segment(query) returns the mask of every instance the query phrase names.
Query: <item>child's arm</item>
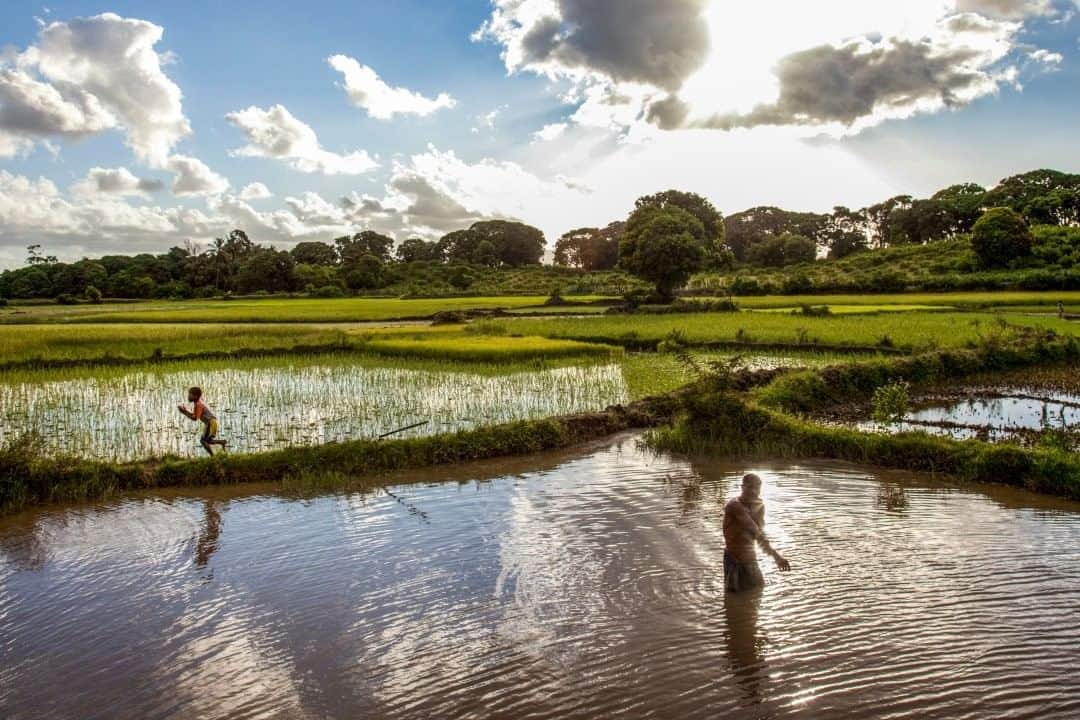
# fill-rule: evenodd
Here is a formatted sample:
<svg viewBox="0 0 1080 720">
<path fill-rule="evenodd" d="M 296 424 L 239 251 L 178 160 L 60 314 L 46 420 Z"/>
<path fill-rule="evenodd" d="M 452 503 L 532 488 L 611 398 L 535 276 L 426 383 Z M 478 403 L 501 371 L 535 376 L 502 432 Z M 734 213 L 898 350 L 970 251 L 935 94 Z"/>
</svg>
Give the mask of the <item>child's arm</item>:
<svg viewBox="0 0 1080 720">
<path fill-rule="evenodd" d="M 177 407 L 180 412 L 184 415 L 190 419 L 194 420 L 196 419 L 195 414 L 185 408 L 181 403 Z"/>
</svg>

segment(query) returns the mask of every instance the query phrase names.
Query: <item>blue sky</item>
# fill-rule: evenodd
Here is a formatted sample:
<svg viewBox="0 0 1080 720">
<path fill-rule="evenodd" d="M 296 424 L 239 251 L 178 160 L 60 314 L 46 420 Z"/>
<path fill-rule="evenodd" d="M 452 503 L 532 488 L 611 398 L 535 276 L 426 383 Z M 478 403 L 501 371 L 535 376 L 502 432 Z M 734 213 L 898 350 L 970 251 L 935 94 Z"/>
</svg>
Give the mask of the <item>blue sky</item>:
<svg viewBox="0 0 1080 720">
<path fill-rule="evenodd" d="M 912 0 L 904 4 L 833 0 L 808 5 L 766 0 L 746 5 L 718 0 L 511 0 L 262 3 L 30 2 L 8 0 L 0 10 L 0 265 L 18 262 L 32 241 L 65 258 L 107 252 L 161 251 L 184 241 L 199 243 L 239 225 L 259 241 L 286 247 L 300 240 L 323 239 L 368 227 L 396 236 L 435 236 L 485 217 L 515 217 L 543 228 L 551 244 L 563 230 L 622 218 L 639 195 L 670 187 L 702 192 L 727 213 L 762 203 L 818 211 L 839 203 L 857 207 L 900 193 L 926 194 L 949 183 L 973 180 L 988 185 L 1009 174 L 1043 166 L 1079 170 L 1080 21 L 1075 0 Z"/>
</svg>

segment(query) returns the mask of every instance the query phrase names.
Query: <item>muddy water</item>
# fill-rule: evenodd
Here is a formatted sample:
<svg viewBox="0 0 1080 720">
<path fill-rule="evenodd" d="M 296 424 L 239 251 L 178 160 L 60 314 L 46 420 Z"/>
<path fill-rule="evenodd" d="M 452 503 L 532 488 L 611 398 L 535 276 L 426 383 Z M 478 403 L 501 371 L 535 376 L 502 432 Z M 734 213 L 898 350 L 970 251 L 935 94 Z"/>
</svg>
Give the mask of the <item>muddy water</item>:
<svg viewBox="0 0 1080 720">
<path fill-rule="evenodd" d="M 445 718 L 768 717 L 1072 718 L 1080 713 L 1080 505 L 994 488 L 962 488 L 843 465 L 762 466 L 771 533 L 795 566 L 787 575 L 765 566 L 768 586 L 759 594 L 724 596 L 720 504 L 745 468 L 714 461 L 648 456 L 625 438 L 569 453 L 390 477 L 387 491 L 287 497 L 262 488 L 136 497 L 112 503 L 38 512 L 0 522 L 0 716 L 8 718 L 127 717 Z"/>
</svg>

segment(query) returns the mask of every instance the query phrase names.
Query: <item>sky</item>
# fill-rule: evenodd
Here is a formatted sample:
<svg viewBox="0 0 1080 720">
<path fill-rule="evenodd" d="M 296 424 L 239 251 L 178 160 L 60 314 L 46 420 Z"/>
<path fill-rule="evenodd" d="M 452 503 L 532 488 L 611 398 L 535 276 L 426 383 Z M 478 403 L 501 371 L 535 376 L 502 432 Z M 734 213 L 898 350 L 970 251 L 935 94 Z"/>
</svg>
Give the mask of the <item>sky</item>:
<svg viewBox="0 0 1080 720">
<path fill-rule="evenodd" d="M 638 196 L 670 188 L 699 192 L 727 214 L 762 204 L 809 211 L 864 206 L 897 194 L 926 195 L 958 181 L 991 186 L 1008 175 L 1042 167 L 1080 172 L 1080 0 L 824 0 L 814 3 L 775 0 L 440 0 L 261 2 L 29 2 L 6 0 L 0 7 L 0 268 L 21 264 L 31 243 L 65 260 L 116 253 L 162 252 L 175 245 L 203 244 L 237 226 L 256 241 L 282 248 L 371 228 L 393 236 L 434 238 L 486 218 L 515 218 L 543 229 L 550 245 L 566 230 L 624 219 Z"/>
</svg>

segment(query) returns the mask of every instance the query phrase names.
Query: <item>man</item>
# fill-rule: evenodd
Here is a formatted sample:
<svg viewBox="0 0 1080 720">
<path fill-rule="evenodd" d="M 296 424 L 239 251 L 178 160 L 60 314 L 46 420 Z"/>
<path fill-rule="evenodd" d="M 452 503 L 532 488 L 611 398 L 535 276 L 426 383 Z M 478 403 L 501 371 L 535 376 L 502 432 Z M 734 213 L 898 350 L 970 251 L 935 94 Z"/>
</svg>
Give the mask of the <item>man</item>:
<svg viewBox="0 0 1080 720">
<path fill-rule="evenodd" d="M 725 586 L 728 591 L 738 592 L 764 586 L 764 580 L 756 559 L 755 544 L 759 545 L 774 559 L 781 572 L 790 570 L 790 563 L 772 548 L 764 532 L 765 510 L 760 494 L 762 481 L 755 473 L 744 475 L 741 495 L 730 500 L 725 506 L 723 529 L 725 538 L 724 567 Z"/>
</svg>

